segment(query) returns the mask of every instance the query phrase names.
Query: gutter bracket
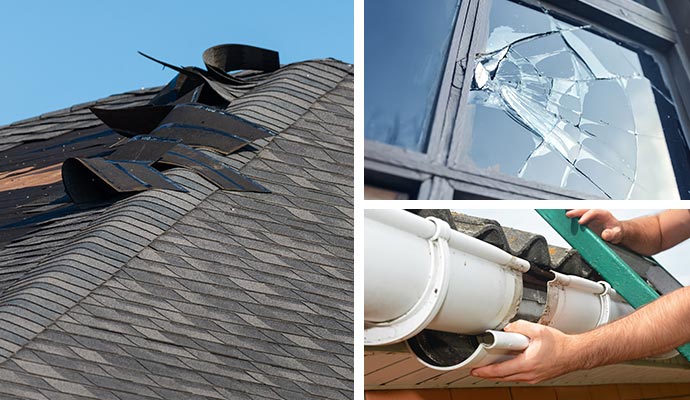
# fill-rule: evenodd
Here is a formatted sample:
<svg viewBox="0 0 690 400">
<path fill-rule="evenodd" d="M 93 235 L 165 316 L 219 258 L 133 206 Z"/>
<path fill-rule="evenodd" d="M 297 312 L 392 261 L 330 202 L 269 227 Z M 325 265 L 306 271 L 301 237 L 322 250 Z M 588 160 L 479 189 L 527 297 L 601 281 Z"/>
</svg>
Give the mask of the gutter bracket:
<svg viewBox="0 0 690 400">
<path fill-rule="evenodd" d="M 599 281 L 598 283 L 604 287 L 604 291 L 599 295 L 602 307 L 601 308 L 601 314 L 597 326 L 600 326 L 609 322 L 610 322 L 610 317 L 611 297 L 610 293 L 612 289 L 611 285 L 605 281 Z"/>
<path fill-rule="evenodd" d="M 394 320 L 365 327 L 364 338 L 365 345 L 384 345 L 398 343 L 413 337 L 424 329 L 436 316 L 443 303 L 442 299 L 445 299 L 449 284 L 449 250 L 448 241 L 451 229 L 448 223 L 435 217 L 426 218 L 435 224 L 435 230 L 431 237 L 427 238 L 430 251 L 430 262 L 432 266 L 430 271 L 429 282 L 419 300 L 409 311 Z"/>
</svg>

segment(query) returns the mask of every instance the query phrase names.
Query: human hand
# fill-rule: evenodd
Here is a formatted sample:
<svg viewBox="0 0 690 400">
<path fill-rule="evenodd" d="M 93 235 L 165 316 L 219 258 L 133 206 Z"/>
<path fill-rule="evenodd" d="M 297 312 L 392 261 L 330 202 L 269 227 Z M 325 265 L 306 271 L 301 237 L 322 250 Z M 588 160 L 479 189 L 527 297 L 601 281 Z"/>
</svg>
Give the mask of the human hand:
<svg viewBox="0 0 690 400">
<path fill-rule="evenodd" d="M 579 352 L 574 349 L 574 344 L 575 337 L 546 326 L 529 322 L 522 320 L 518 320 L 506 326 L 503 331 L 520 333 L 530 338 L 530 344 L 524 351 L 511 360 L 474 369 L 470 372 L 473 376 L 496 381 L 539 383 L 545 380 L 582 368 L 581 364 L 577 359 Z"/>
<path fill-rule="evenodd" d="M 596 233 L 604 240 L 616 244 L 621 242 L 624 234 L 623 229 L 623 224 L 608 211 L 604 210 L 573 209 L 566 212 L 566 216 L 570 218 L 580 217 L 579 222 L 580 225 L 586 225 Z"/>
</svg>

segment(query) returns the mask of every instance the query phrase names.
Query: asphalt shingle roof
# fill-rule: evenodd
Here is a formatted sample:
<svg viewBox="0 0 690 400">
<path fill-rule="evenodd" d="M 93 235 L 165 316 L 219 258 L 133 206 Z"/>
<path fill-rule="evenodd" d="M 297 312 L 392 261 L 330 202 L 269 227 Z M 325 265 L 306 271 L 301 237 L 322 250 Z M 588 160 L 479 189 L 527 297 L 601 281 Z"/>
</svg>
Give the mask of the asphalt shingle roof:
<svg viewBox="0 0 690 400">
<path fill-rule="evenodd" d="M 278 133 L 229 156 L 205 151 L 268 188 L 272 193 L 224 192 L 192 171 L 176 168 L 165 173 L 189 192 L 151 190 L 134 195 L 105 208 L 75 211 L 32 225 L 32 231 L 0 249 L 0 393 L 5 397 L 45 399 L 68 398 L 128 399 L 133 398 L 351 398 L 353 389 L 353 282 L 352 252 L 353 184 L 353 66 L 334 60 L 316 60 L 288 65 L 239 90 L 226 110 Z M 21 132 L 36 126 L 74 122 L 72 112 L 87 122 L 93 118 L 77 108 L 0 129 L 1 145 L 26 145 Z M 146 102 L 156 91 L 143 91 L 118 97 L 124 104 Z M 73 133 L 79 127 L 64 128 L 62 135 Z"/>
</svg>

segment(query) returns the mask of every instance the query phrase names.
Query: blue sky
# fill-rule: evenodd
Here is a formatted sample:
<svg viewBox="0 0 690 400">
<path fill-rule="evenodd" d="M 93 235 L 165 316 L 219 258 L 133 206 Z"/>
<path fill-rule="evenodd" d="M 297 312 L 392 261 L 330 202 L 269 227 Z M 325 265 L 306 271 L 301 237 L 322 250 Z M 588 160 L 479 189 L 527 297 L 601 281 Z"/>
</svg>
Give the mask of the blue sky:
<svg viewBox="0 0 690 400">
<path fill-rule="evenodd" d="M 175 65 L 192 65 L 203 67 L 201 56 L 205 48 L 224 43 L 248 44 L 280 51 L 281 64 L 316 58 L 333 57 L 350 63 L 354 62 L 353 29 L 353 0 L 276 0 L 178 1 L 148 0 L 88 1 L 84 0 L 40 1 L 25 0 L 3 2 L 0 17 L 0 83 L 0 125 L 80 103 L 139 88 L 163 85 L 174 76 L 174 72 L 137 55 L 138 50 Z"/>
</svg>

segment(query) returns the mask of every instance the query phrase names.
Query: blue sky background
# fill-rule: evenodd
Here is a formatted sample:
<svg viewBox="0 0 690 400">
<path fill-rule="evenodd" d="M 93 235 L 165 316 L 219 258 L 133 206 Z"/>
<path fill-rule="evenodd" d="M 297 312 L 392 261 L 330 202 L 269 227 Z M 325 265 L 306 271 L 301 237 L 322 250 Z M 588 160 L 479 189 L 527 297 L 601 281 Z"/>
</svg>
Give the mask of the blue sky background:
<svg viewBox="0 0 690 400">
<path fill-rule="evenodd" d="M 89 1 L 83 0 L 41 1 L 23 0 L 1 2 L 0 19 L 0 125 L 126 91 L 165 84 L 174 76 L 174 72 L 138 55 L 138 50 L 175 65 L 192 65 L 203 67 L 201 56 L 205 48 L 224 43 L 248 44 L 279 51 L 282 64 L 316 58 L 333 57 L 350 63 L 354 61 L 353 0 L 275 0 L 179 1 L 147 0 Z"/>
</svg>

